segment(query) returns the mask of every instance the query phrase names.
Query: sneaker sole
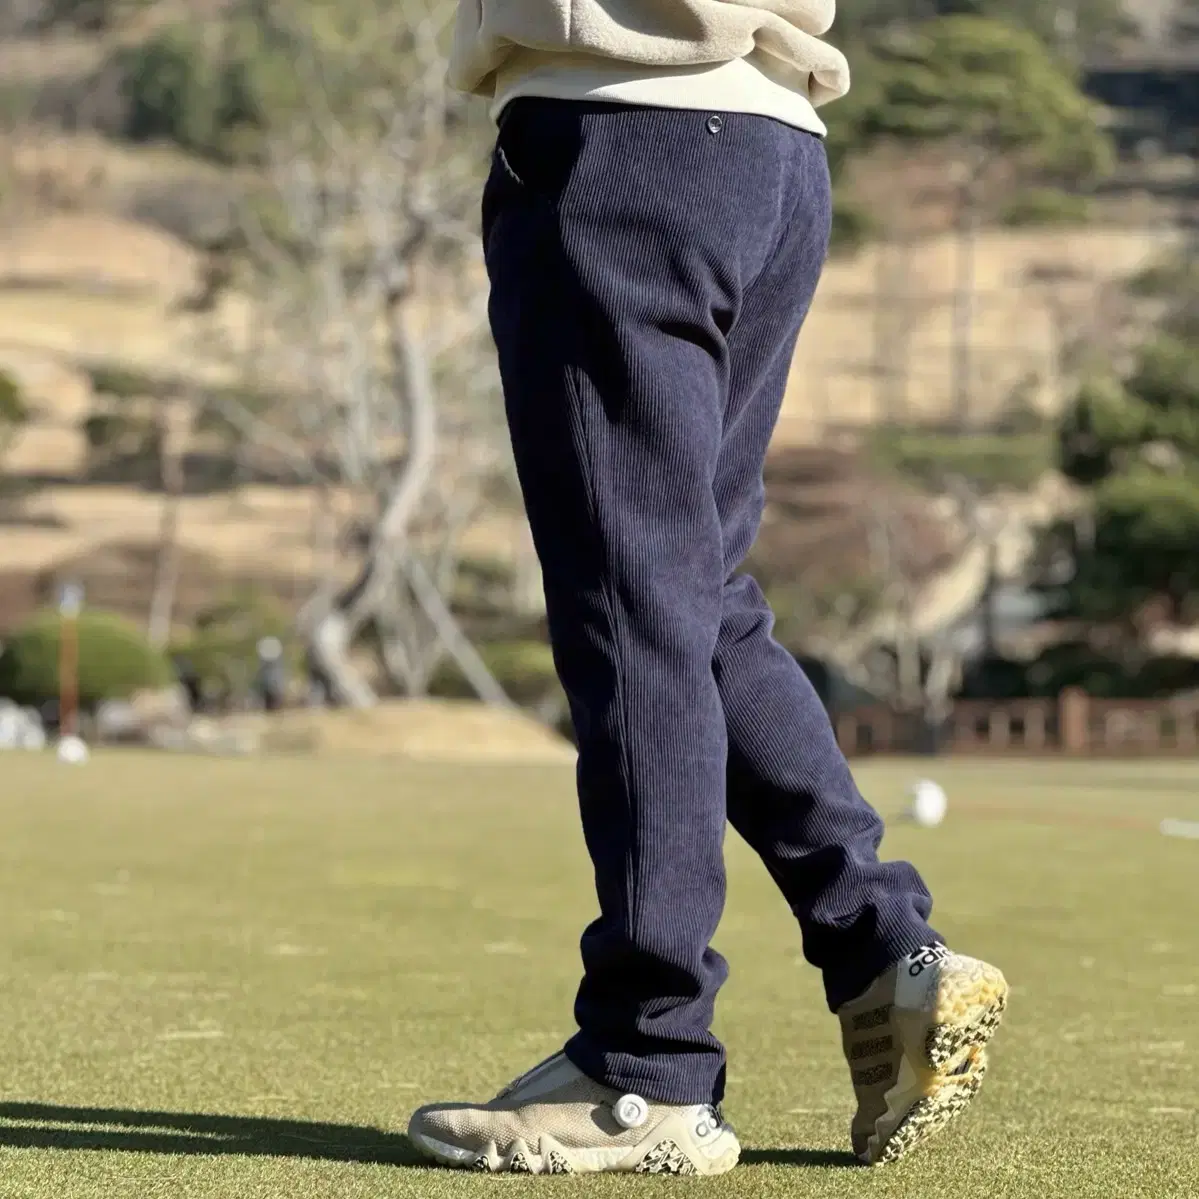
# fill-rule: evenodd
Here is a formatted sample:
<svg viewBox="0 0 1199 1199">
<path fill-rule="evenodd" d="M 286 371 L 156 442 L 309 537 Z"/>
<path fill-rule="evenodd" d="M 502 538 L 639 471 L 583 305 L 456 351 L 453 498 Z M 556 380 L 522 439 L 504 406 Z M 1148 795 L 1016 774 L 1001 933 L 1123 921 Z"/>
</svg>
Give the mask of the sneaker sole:
<svg viewBox="0 0 1199 1199">
<path fill-rule="evenodd" d="M 463 1149 L 410 1130 L 409 1138 L 414 1146 L 441 1165 L 491 1174 L 539 1174 L 556 1175 L 609 1172 L 688 1176 L 713 1176 L 729 1172 L 739 1160 L 740 1146 L 730 1132 L 727 1136 L 730 1143 L 714 1155 L 685 1152 L 676 1139 L 658 1131 L 637 1147 L 566 1149 L 548 1135 L 543 1135 L 534 1148 L 518 1138 L 506 1155 L 500 1153 L 495 1142 L 490 1142 L 483 1151 Z"/>
<path fill-rule="evenodd" d="M 925 1013 L 927 1025 L 915 1045 L 908 1045 L 895 1088 L 887 1095 L 887 1111 L 878 1121 L 862 1159 L 871 1166 L 894 1163 L 961 1114 L 980 1090 L 988 1065 L 985 1049 L 998 1028 L 1007 1005 L 1008 985 L 999 969 L 978 961 L 968 970 L 947 971 L 940 979 L 931 1012 Z"/>
</svg>

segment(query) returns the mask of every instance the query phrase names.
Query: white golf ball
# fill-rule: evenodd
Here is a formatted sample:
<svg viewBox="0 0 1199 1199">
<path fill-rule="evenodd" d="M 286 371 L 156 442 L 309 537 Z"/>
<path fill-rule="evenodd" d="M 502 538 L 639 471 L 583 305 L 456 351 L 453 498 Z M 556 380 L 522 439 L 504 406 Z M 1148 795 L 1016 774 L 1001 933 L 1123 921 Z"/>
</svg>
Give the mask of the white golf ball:
<svg viewBox="0 0 1199 1199">
<path fill-rule="evenodd" d="M 86 743 L 80 738 L 76 736 L 65 736 L 58 742 L 57 751 L 57 758 L 60 763 L 75 765 L 88 761 L 89 753 Z"/>
<path fill-rule="evenodd" d="M 915 822 L 924 827 L 934 827 L 943 823 L 947 810 L 947 796 L 942 787 L 931 780 L 923 779 L 913 784 L 910 790 L 911 800 L 910 815 Z"/>
<path fill-rule="evenodd" d="M 1185 821 L 1177 819 L 1164 819 L 1160 825 L 1160 831 L 1163 835 L 1195 840 L 1199 840 L 1199 822 L 1193 821 Z"/>
</svg>

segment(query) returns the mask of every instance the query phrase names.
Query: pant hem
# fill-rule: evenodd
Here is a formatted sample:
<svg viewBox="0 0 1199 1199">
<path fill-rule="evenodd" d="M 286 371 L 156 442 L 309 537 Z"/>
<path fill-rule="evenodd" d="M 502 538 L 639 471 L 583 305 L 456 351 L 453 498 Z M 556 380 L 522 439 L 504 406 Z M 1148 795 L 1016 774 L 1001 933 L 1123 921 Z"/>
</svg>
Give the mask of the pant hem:
<svg viewBox="0 0 1199 1199">
<path fill-rule="evenodd" d="M 627 1054 L 610 1054 L 594 1049 L 583 1034 L 578 1034 L 564 1045 L 564 1054 L 573 1065 L 589 1078 L 601 1085 L 622 1094 L 634 1093 L 651 1102 L 673 1106 L 693 1106 L 719 1103 L 723 1100 L 724 1082 L 724 1063 L 720 1062 L 715 1083 L 708 1076 L 701 1082 L 693 1076 L 688 1079 L 683 1062 L 668 1054 L 659 1054 L 639 1059 Z"/>
<path fill-rule="evenodd" d="M 943 938 L 928 925 L 916 925 L 902 935 L 897 935 L 873 947 L 870 952 L 856 962 L 852 970 L 825 971 L 824 978 L 828 1009 L 835 1014 L 844 1005 L 858 998 L 885 972 L 907 956 L 932 943 L 943 943 Z"/>
</svg>

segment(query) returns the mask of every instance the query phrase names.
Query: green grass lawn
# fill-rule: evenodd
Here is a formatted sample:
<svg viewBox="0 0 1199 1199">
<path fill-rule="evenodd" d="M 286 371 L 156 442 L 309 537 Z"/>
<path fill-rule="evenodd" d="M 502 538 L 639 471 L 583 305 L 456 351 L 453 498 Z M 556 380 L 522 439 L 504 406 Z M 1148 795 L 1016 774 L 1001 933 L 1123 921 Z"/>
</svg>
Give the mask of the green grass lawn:
<svg viewBox="0 0 1199 1199">
<path fill-rule="evenodd" d="M 1004 966 L 1014 990 L 982 1096 L 958 1125 L 897 1168 L 858 1169 L 846 1155 L 850 1092 L 836 1032 L 785 908 L 747 848 L 730 836 L 730 900 L 717 944 L 733 965 L 717 1018 L 731 1051 L 727 1110 L 746 1146 L 742 1167 L 720 1180 L 488 1178 L 419 1168 L 401 1134 L 411 1108 L 426 1099 L 484 1097 L 559 1045 L 570 1029 L 579 931 L 595 907 L 571 792 L 569 769 L 432 767 L 381 761 L 217 761 L 114 755 L 74 770 L 37 756 L 0 757 L 0 1197 L 328 1197 L 528 1194 L 658 1195 L 670 1188 L 732 1196 L 1161 1199 L 1199 1195 L 1199 843 L 1163 838 L 1155 829 L 1162 816 L 1199 819 L 1199 765 L 1123 763 L 941 763 L 931 769 L 951 795 L 950 820 L 934 832 L 894 824 L 884 850 L 915 859 L 938 896 L 937 922 L 954 944 Z M 869 764 L 859 771 L 864 789 L 886 814 L 899 813 L 912 764 Z"/>
</svg>

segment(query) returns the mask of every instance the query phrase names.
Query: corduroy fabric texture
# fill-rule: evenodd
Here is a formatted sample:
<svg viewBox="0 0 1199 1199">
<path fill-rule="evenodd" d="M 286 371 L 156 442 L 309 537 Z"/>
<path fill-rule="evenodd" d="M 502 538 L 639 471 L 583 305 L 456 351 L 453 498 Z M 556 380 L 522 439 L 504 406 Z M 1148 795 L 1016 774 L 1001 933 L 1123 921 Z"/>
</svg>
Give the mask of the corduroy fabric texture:
<svg viewBox="0 0 1199 1199">
<path fill-rule="evenodd" d="M 892 962 L 932 940 L 929 894 L 912 866 L 878 861 L 882 822 L 857 791 L 818 698 L 795 660 L 771 638 L 772 615 L 756 583 L 737 571 L 756 534 L 764 505 L 763 466 L 800 328 L 824 264 L 830 219 L 830 188 L 823 145 L 813 136 L 763 117 L 523 98 L 506 110 L 484 201 L 485 253 L 492 288 L 490 308 L 516 462 L 544 578 L 551 639 L 580 744 L 577 790 L 602 913 L 581 939 L 585 974 L 575 1006 L 579 1032 L 566 1047 L 571 1060 L 592 1079 L 669 1104 L 720 1102 L 725 1052 L 710 1030 L 716 993 L 727 975 L 726 961 L 710 947 L 726 898 L 723 844 L 726 820 L 757 850 L 799 920 L 807 959 L 823 971 L 830 1007 L 856 996 Z"/>
</svg>

